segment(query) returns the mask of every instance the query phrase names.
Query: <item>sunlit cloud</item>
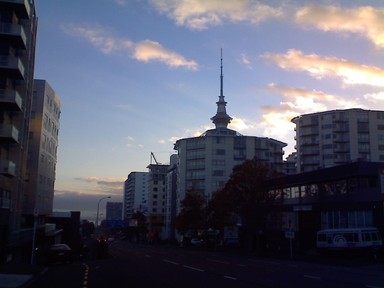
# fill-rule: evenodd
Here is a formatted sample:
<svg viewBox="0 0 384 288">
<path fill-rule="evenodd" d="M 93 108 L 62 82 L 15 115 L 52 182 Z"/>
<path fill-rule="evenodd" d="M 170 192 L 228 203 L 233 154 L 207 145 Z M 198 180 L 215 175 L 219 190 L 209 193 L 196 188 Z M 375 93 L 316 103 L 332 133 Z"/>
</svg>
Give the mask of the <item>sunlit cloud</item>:
<svg viewBox="0 0 384 288">
<path fill-rule="evenodd" d="M 125 181 L 125 178 L 108 178 L 90 177 L 79 177 L 81 178 L 76 178 L 76 180 L 91 183 L 95 183 L 99 185 L 108 186 L 120 186 L 123 184 L 121 183 Z"/>
<path fill-rule="evenodd" d="M 293 87 L 289 87 L 272 83 L 267 88 L 268 91 L 282 95 L 285 100 L 280 104 L 289 109 L 301 114 L 308 113 L 313 113 L 323 111 L 329 109 L 346 109 L 355 107 L 359 107 L 363 106 L 362 102 L 358 99 L 353 99 L 341 97 L 334 95 L 329 94 L 321 91 L 313 90 L 309 90 L 301 88 Z"/>
<path fill-rule="evenodd" d="M 265 53 L 262 57 L 281 68 L 290 71 L 304 71 L 313 77 L 320 79 L 327 77 L 332 77 L 339 78 L 347 85 L 367 85 L 379 87 L 384 87 L 384 70 L 375 66 L 361 65 L 347 60 L 334 57 L 325 57 L 314 54 L 305 54 L 301 51 L 292 49 L 285 54 L 281 54 Z"/>
<path fill-rule="evenodd" d="M 376 105 L 378 105 L 380 106 L 375 108 L 378 109 L 384 109 L 384 91 L 382 91 L 378 93 L 372 93 L 366 94 L 363 96 L 365 100 L 372 103 Z"/>
<path fill-rule="evenodd" d="M 233 120 L 229 123 L 228 127 L 231 129 L 238 131 L 242 131 L 248 129 L 248 127 L 244 120 L 239 118 L 233 117 L 232 116 Z"/>
<path fill-rule="evenodd" d="M 105 54 L 110 54 L 114 52 L 120 51 L 124 51 L 131 48 L 133 46 L 133 42 L 131 40 L 127 39 L 118 38 L 113 35 L 112 32 L 103 27 L 99 26 L 86 27 L 82 26 L 78 26 L 71 24 L 64 24 L 60 26 L 64 32 L 70 35 L 80 37 L 85 39 L 98 49 Z"/>
<path fill-rule="evenodd" d="M 167 50 L 162 47 L 158 42 L 148 40 L 144 40 L 136 44 L 135 47 L 133 57 L 138 60 L 143 62 L 158 61 L 164 63 L 168 66 L 174 68 L 181 67 L 185 67 L 191 70 L 197 70 L 198 66 L 196 62 L 187 60 L 182 56 L 172 51 Z"/>
<path fill-rule="evenodd" d="M 86 40 L 105 54 L 109 54 L 121 52 L 132 55 L 133 59 L 146 63 L 154 61 L 160 62 L 172 68 L 185 68 L 189 70 L 198 70 L 198 65 L 195 61 L 186 59 L 181 55 L 173 51 L 168 50 L 159 43 L 151 40 L 146 40 L 135 43 L 128 39 L 116 37 L 111 31 L 100 26 L 84 27 L 86 26 L 78 26 L 70 24 L 61 25 L 61 29 L 66 33 L 70 35 L 82 38 Z"/>
<path fill-rule="evenodd" d="M 245 67 L 252 69 L 252 67 L 251 62 L 246 54 L 242 53 L 241 56 L 241 62 L 244 66 L 245 64 Z"/>
<path fill-rule="evenodd" d="M 280 17 L 282 14 L 282 9 L 273 7 L 257 2 L 249 0 L 208 0 L 151 0 L 152 5 L 161 13 L 165 14 L 176 22 L 177 25 L 181 26 L 185 26 L 193 30 L 201 30 L 206 29 L 210 26 L 217 26 L 227 21 L 236 22 L 244 22 L 253 24 L 257 24 L 268 19 Z"/>
<path fill-rule="evenodd" d="M 384 48 L 384 9 L 377 9 L 368 6 L 364 7 L 359 7 L 348 9 L 332 6 L 311 5 L 298 10 L 296 14 L 296 21 L 304 27 L 312 27 L 324 31 L 351 33 L 357 33 L 362 36 L 368 38 L 379 48 Z"/>
</svg>

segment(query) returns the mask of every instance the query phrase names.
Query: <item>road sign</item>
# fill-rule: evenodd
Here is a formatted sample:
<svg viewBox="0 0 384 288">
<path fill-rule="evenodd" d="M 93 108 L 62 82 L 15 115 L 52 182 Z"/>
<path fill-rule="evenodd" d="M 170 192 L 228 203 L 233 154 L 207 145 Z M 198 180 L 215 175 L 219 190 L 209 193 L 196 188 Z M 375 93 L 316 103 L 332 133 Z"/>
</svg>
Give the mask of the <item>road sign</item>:
<svg viewBox="0 0 384 288">
<path fill-rule="evenodd" d="M 285 237 L 288 239 L 294 239 L 295 237 L 295 232 L 293 231 L 286 231 L 285 233 Z"/>
</svg>

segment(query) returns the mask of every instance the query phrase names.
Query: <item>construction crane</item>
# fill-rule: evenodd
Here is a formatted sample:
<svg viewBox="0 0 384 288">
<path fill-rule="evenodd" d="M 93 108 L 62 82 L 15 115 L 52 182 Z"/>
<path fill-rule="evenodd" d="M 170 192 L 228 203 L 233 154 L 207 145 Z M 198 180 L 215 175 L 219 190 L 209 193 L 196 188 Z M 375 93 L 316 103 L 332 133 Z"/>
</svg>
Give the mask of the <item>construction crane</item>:
<svg viewBox="0 0 384 288">
<path fill-rule="evenodd" d="M 157 161 L 155 156 L 153 152 L 151 152 L 150 164 L 152 164 L 152 158 L 156 164 L 156 165 L 160 165 L 162 164 Z"/>
</svg>

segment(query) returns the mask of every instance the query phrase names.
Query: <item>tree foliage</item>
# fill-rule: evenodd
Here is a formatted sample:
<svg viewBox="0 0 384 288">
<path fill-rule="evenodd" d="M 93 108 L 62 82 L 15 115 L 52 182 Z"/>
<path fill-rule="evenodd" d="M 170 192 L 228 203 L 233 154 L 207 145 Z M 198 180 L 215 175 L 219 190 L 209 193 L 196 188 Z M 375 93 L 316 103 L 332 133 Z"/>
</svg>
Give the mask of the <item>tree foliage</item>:
<svg viewBox="0 0 384 288">
<path fill-rule="evenodd" d="M 175 220 L 176 229 L 180 232 L 183 233 L 191 229 L 197 229 L 205 227 L 205 201 L 204 197 L 200 192 L 196 191 L 187 191 L 186 195 L 184 199 L 181 203 L 182 208 L 181 211 Z"/>
<path fill-rule="evenodd" d="M 256 158 L 250 160 L 247 160 L 241 164 L 234 167 L 231 175 L 224 188 L 214 194 L 209 206 L 210 217 L 211 221 L 215 227 L 222 227 L 225 225 L 234 225 L 236 220 L 236 215 L 241 217 L 243 225 L 248 225 L 254 226 L 256 220 L 262 220 L 254 214 L 261 211 L 273 198 L 268 192 L 268 187 L 267 183 L 269 178 L 275 174 L 268 165 Z"/>
</svg>

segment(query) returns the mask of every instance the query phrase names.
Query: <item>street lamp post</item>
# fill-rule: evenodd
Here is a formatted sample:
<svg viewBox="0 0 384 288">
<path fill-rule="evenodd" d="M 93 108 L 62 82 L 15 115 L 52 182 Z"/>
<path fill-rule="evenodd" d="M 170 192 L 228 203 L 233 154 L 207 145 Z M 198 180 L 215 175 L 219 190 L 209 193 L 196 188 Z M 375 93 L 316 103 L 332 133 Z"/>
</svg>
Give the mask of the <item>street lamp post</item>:
<svg viewBox="0 0 384 288">
<path fill-rule="evenodd" d="M 97 211 L 96 222 L 96 227 L 98 227 L 99 215 L 99 210 L 100 202 L 105 199 L 110 198 L 112 197 L 110 196 L 106 196 L 108 197 L 104 197 L 100 199 L 99 199 L 97 207 Z"/>
</svg>

